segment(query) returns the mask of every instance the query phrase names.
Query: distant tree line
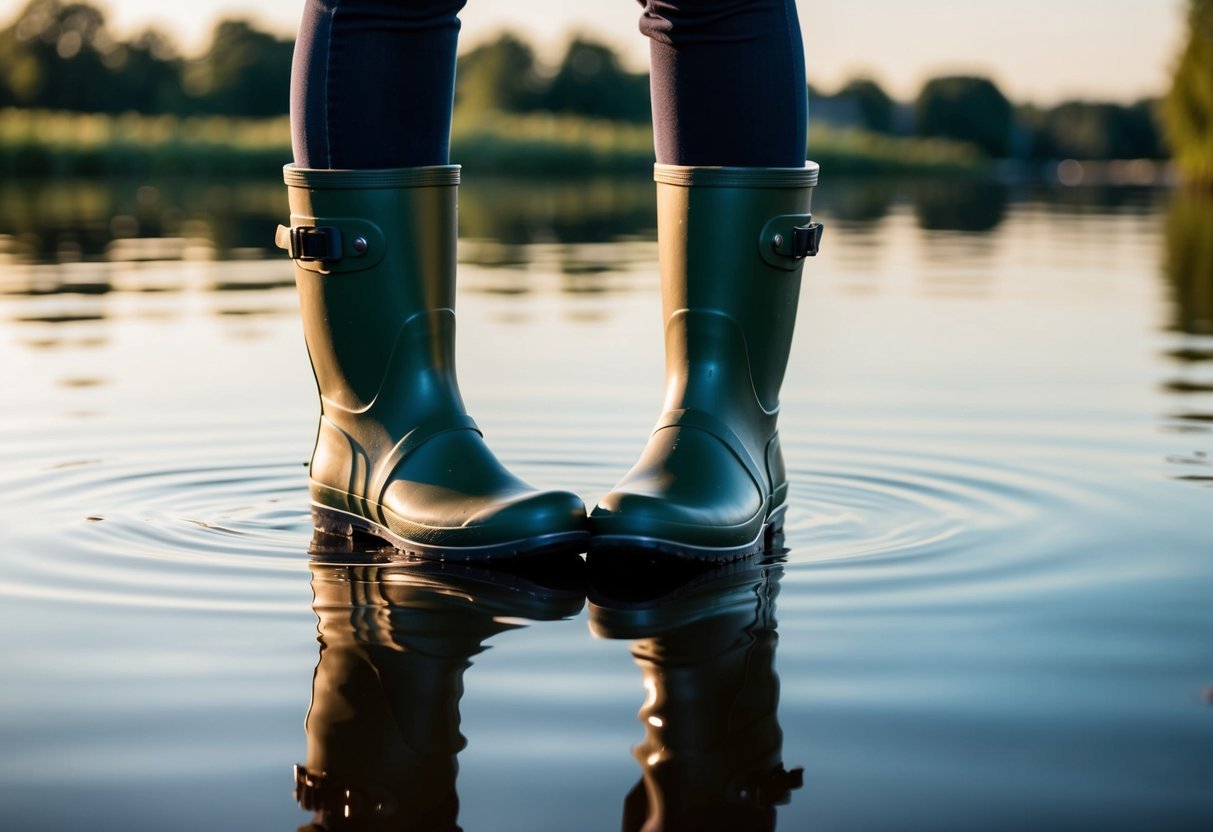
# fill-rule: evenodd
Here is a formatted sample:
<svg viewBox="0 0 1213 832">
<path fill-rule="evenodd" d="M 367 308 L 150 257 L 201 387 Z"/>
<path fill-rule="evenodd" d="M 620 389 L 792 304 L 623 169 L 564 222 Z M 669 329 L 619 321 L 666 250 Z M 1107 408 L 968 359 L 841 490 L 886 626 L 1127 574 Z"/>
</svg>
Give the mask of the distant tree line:
<svg viewBox="0 0 1213 832">
<path fill-rule="evenodd" d="M 174 42 L 162 32 L 150 28 L 124 43 L 109 32 L 103 11 L 89 4 L 44 0 L 32 0 L 9 25 L 0 30 L 0 106 L 106 113 L 138 112 L 146 114 L 219 114 L 257 118 L 284 113 L 293 43 L 261 31 L 245 21 L 229 20 L 217 24 L 205 53 L 189 60 L 181 56 Z"/>
<path fill-rule="evenodd" d="M 974 76 L 949 76 L 928 80 L 911 104 L 895 102 L 873 79 L 855 79 L 830 96 L 813 90 L 810 100 L 810 115 L 880 133 L 947 138 L 970 142 L 992 158 L 1105 160 L 1110 159 L 1164 158 L 1169 154 L 1160 127 L 1160 103 L 1156 98 L 1128 104 L 1071 100 L 1048 108 L 1012 104 L 991 80 Z"/>
<path fill-rule="evenodd" d="M 224 20 L 217 25 L 201 55 L 184 57 L 168 36 L 151 28 L 124 42 L 110 34 L 103 11 L 87 3 L 58 0 L 32 0 L 0 33 L 0 106 L 85 112 L 264 117 L 286 113 L 293 42 L 259 30 L 245 20 Z M 991 80 L 979 77 L 957 76 L 928 80 L 912 104 L 897 103 L 874 80 L 859 78 L 830 95 L 811 89 L 811 118 L 882 134 L 949 138 L 971 143 L 993 158 L 1056 159 L 1164 158 L 1168 153 L 1160 128 L 1160 102 L 1147 100 L 1132 104 L 1069 102 L 1048 108 L 1013 105 Z M 650 118 L 648 75 L 627 71 L 612 48 L 583 37 L 574 39 L 554 67 L 543 64 L 524 40 L 508 32 L 459 56 L 456 95 L 457 115 L 494 111 L 506 113 L 555 112 L 641 124 Z M 1207 71 L 1211 46 L 1187 61 L 1194 76 Z M 1208 19 L 1213 0 L 1192 0 L 1194 21 Z M 1205 94 L 1198 76 L 1188 96 Z"/>
</svg>

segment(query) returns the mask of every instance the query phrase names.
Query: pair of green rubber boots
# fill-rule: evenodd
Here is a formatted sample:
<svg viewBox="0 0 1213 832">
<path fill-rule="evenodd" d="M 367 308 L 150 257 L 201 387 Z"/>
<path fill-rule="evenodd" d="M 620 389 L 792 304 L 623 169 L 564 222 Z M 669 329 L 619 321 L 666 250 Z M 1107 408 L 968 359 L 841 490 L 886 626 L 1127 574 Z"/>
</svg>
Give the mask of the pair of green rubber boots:
<svg viewBox="0 0 1213 832">
<path fill-rule="evenodd" d="M 788 482 L 776 428 L 778 398 L 792 339 L 803 260 L 816 252 L 821 230 L 808 213 L 818 166 L 809 162 L 802 168 L 693 167 L 657 165 L 659 253 L 666 337 L 667 386 L 664 410 L 638 462 L 588 516 L 582 499 L 567 491 L 538 491 L 509 472 L 490 451 L 459 393 L 454 362 L 458 165 L 380 170 L 315 170 L 286 166 L 291 223 L 279 228 L 277 241 L 294 259 L 305 337 L 321 398 L 321 417 L 309 474 L 313 517 L 316 530 L 339 536 L 367 533 L 422 558 L 485 560 L 564 550 L 641 550 L 697 560 L 728 561 L 763 551 L 782 528 Z"/>
</svg>

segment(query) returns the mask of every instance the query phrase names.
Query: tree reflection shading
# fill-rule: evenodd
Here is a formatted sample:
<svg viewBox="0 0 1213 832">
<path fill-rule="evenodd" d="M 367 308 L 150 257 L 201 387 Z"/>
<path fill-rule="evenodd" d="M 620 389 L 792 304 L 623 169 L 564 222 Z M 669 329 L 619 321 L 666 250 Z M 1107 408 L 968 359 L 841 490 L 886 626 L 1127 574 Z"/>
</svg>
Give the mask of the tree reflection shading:
<svg viewBox="0 0 1213 832">
<path fill-rule="evenodd" d="M 1166 218 L 1164 273 L 1170 289 L 1173 313 L 1171 328 L 1177 332 L 1193 336 L 1213 336 L 1213 193 L 1190 190 L 1176 192 Z M 1204 358 L 1213 360 L 1213 351 L 1204 353 Z"/>
<path fill-rule="evenodd" d="M 639 712 L 646 738 L 633 749 L 643 774 L 625 800 L 622 827 L 625 832 L 691 830 L 774 830 L 777 805 L 789 802 L 791 792 L 803 785 L 802 769 L 785 770 L 782 760 L 782 732 L 778 719 L 779 682 L 773 665 L 777 640 L 775 610 L 781 567 L 775 563 L 748 562 L 713 568 L 645 562 L 644 557 L 599 559 L 590 554 L 590 614 L 592 631 L 601 638 L 632 640 L 630 650 L 642 673 L 647 697 Z"/>
<path fill-rule="evenodd" d="M 1176 433 L 1207 434 L 1213 424 L 1213 414 L 1208 405 L 1208 398 L 1213 392 L 1213 297 L 1213 193 L 1192 189 L 1178 190 L 1172 199 L 1166 218 L 1162 272 L 1170 294 L 1171 317 L 1168 327 L 1179 340 L 1167 354 L 1176 364 L 1175 375 L 1163 382 L 1162 387 L 1169 394 L 1176 396 L 1177 411 L 1168 415 L 1175 421 L 1167 427 Z M 1167 461 L 1179 467 L 1175 479 L 1208 485 L 1213 479 L 1207 472 L 1212 464 L 1208 448 L 1169 456 Z"/>
<path fill-rule="evenodd" d="M 1010 195 L 1007 187 L 999 183 L 980 181 L 941 181 L 919 183 L 912 192 L 916 216 L 920 227 L 929 230 L 984 232 L 997 228 L 1004 219 Z"/>
</svg>

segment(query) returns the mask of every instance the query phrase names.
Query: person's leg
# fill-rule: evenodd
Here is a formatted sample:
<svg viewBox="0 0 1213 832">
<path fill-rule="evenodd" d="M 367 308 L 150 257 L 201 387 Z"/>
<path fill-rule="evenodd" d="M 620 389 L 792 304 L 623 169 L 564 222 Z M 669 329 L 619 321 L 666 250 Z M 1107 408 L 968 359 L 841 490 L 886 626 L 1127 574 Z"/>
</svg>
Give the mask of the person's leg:
<svg viewBox="0 0 1213 832">
<path fill-rule="evenodd" d="M 807 105 L 804 53 L 794 0 L 645 0 L 640 29 L 650 40 L 652 105 L 657 163 L 685 165 L 801 166 L 805 160 Z"/>
<path fill-rule="evenodd" d="M 467 0 L 307 0 L 296 46 L 292 75 L 291 104 L 292 141 L 296 165 L 312 169 L 389 168 L 447 164 L 459 21 L 457 15 Z"/>
<path fill-rule="evenodd" d="M 777 428 L 779 396 L 792 339 L 803 259 L 815 253 L 821 227 L 811 222 L 810 198 L 818 166 L 805 162 L 806 94 L 800 41 L 793 0 L 648 0 L 641 28 L 653 38 L 653 92 L 659 255 L 666 341 L 667 384 L 664 409 L 640 459 L 591 514 L 594 549 L 645 549 L 698 560 L 727 561 L 774 547 L 784 521 L 788 484 Z"/>
</svg>

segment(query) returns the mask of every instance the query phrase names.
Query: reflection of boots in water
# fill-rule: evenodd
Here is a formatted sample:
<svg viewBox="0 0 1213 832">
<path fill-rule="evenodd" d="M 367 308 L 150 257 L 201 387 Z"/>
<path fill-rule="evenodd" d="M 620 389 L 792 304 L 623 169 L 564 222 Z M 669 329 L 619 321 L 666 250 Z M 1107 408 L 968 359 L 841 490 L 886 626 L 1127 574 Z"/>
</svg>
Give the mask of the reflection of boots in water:
<svg viewBox="0 0 1213 832">
<path fill-rule="evenodd" d="M 778 679 L 773 666 L 777 635 L 773 609 L 781 567 L 746 564 L 708 570 L 666 566 L 654 579 L 642 582 L 634 564 L 614 578 L 591 563 L 591 628 L 600 637 L 635 639 L 631 651 L 642 671 L 647 697 L 639 713 L 647 735 L 634 751 L 644 776 L 624 801 L 624 830 L 774 830 L 776 805 L 786 803 L 792 790 L 802 785 L 802 769 L 785 770 L 782 763 L 782 733 L 777 719 Z M 627 591 L 640 584 L 663 587 L 645 599 Z"/>
<path fill-rule="evenodd" d="M 466 743 L 459 731 L 463 673 L 491 635 L 520 626 L 504 619 L 549 620 L 577 614 L 584 602 L 580 557 L 515 565 L 510 573 L 427 561 L 386 566 L 312 566 L 314 608 L 319 620 L 320 657 L 314 677 L 312 703 L 306 721 L 308 748 L 306 766 L 296 766 L 296 797 L 302 808 L 316 814 L 309 830 L 457 830 L 456 756 Z"/>
</svg>

